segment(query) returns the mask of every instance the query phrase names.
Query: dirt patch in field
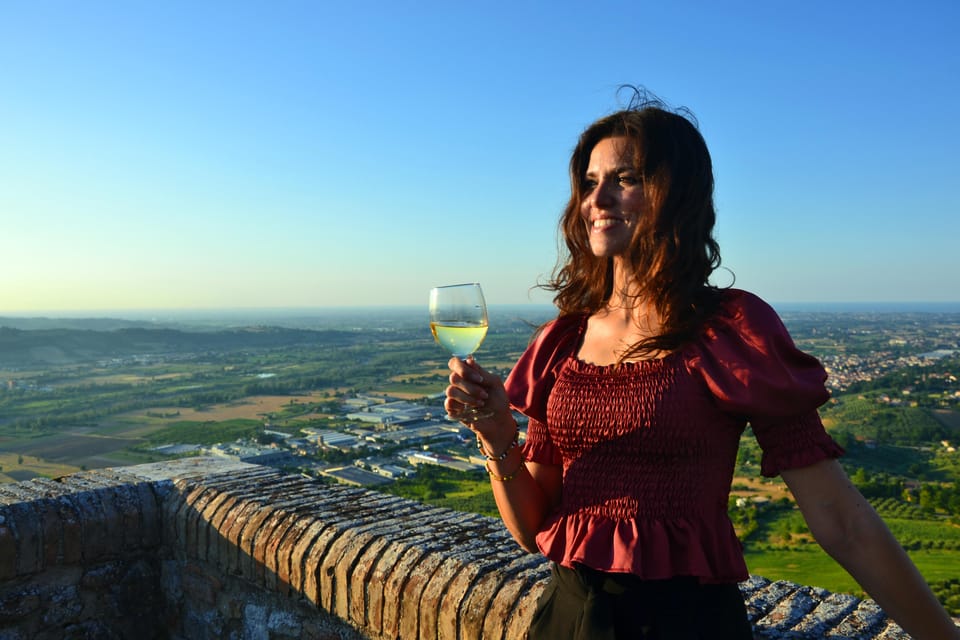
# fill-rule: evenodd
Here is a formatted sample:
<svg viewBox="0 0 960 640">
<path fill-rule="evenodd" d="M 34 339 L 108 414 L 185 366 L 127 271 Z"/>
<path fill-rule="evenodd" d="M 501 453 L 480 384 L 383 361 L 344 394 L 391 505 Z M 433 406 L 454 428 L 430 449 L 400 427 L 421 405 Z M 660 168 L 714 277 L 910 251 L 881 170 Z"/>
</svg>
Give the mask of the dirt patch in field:
<svg viewBox="0 0 960 640">
<path fill-rule="evenodd" d="M 26 441 L 10 447 L 11 452 L 47 461 L 60 462 L 72 462 L 80 458 L 104 454 L 128 448 L 140 443 L 140 439 L 107 436 L 73 432 L 65 432 Z"/>
<path fill-rule="evenodd" d="M 305 395 L 257 396 L 235 402 L 215 405 L 199 410 L 189 408 L 167 407 L 156 407 L 144 410 L 140 410 L 119 416 L 127 419 L 142 416 L 148 411 L 152 414 L 159 414 L 174 420 L 201 421 L 222 421 L 236 419 L 262 419 L 270 414 L 278 413 L 285 407 L 291 404 L 302 404 L 318 402 L 328 399 L 325 393 L 313 393 Z"/>
<path fill-rule="evenodd" d="M 732 485 L 739 488 L 732 489 L 730 493 L 734 496 L 749 498 L 753 499 L 757 498 L 771 500 L 778 500 L 782 498 L 786 498 L 792 501 L 792 495 L 784 483 L 774 483 L 753 477 L 734 477 Z"/>
<path fill-rule="evenodd" d="M 28 470 L 21 470 L 19 471 L 11 471 L 5 474 L 5 475 L 9 477 L 11 482 L 23 482 L 37 477 L 41 477 L 41 474 Z"/>
</svg>

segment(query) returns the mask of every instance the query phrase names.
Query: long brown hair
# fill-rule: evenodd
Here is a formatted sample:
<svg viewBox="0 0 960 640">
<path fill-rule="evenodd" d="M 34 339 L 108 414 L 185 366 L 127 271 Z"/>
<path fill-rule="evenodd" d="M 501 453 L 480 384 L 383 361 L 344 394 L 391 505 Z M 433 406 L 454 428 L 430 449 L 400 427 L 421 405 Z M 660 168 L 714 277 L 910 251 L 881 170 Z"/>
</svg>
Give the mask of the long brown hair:
<svg viewBox="0 0 960 640">
<path fill-rule="evenodd" d="M 709 277 L 720 264 L 719 247 L 712 234 L 716 216 L 713 201 L 714 182 L 710 153 L 690 113 L 667 110 L 661 102 L 636 89 L 629 107 L 592 123 L 581 135 L 570 160 L 571 195 L 559 223 L 568 254 L 560 257 L 552 278 L 543 287 L 555 292 L 554 301 L 562 316 L 574 313 L 593 313 L 601 309 L 614 292 L 612 258 L 594 256 L 590 248 L 587 229 L 580 213 L 586 172 L 592 150 L 603 139 L 622 136 L 632 141 L 634 167 L 641 179 L 649 209 L 635 228 L 628 260 L 639 289 L 631 297 L 651 302 L 663 323 L 660 333 L 631 346 L 620 358 L 625 359 L 661 351 L 673 351 L 693 338 L 720 301 L 720 290 L 708 283 Z"/>
</svg>

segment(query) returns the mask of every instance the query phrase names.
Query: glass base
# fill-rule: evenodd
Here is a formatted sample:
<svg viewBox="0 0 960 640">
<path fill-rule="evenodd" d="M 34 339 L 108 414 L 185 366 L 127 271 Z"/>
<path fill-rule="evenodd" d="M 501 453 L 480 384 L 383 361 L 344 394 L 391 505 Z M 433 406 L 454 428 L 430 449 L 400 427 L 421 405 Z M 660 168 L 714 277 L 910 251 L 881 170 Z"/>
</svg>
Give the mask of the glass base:
<svg viewBox="0 0 960 640">
<path fill-rule="evenodd" d="M 492 417 L 494 413 L 488 409 L 466 408 L 456 419 L 461 422 L 468 425 L 476 422 L 480 420 Z"/>
</svg>

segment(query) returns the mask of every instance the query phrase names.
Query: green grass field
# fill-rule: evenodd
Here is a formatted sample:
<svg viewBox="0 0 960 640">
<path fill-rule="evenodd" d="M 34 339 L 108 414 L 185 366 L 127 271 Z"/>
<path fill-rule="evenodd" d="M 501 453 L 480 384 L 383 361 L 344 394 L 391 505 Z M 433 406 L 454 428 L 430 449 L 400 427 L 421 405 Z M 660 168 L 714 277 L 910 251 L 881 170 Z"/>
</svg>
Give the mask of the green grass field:
<svg viewBox="0 0 960 640">
<path fill-rule="evenodd" d="M 820 587 L 839 593 L 850 593 L 863 597 L 863 591 L 845 571 L 817 545 L 811 544 L 801 549 L 751 550 L 744 553 L 750 573 L 772 580 L 786 580 L 806 585 Z M 960 552 L 932 550 L 909 551 L 911 557 L 928 583 L 935 583 L 957 578 L 960 574 Z"/>
</svg>

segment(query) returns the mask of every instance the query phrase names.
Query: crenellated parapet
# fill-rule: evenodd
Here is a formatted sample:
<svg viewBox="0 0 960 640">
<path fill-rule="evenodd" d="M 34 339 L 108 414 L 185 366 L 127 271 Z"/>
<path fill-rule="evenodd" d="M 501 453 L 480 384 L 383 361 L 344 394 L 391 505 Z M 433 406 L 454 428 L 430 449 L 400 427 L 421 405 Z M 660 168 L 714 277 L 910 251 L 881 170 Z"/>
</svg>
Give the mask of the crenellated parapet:
<svg viewBox="0 0 960 640">
<path fill-rule="evenodd" d="M 521 639 L 550 571 L 542 557 L 520 550 L 497 519 L 436 508 L 377 492 L 282 473 L 272 468 L 212 458 L 191 459 L 79 473 L 62 478 L 0 485 L 0 639 L 101 637 L 198 639 L 211 637 L 361 639 Z M 753 577 L 741 586 L 759 638 L 906 638 L 872 602 L 791 583 Z"/>
</svg>

